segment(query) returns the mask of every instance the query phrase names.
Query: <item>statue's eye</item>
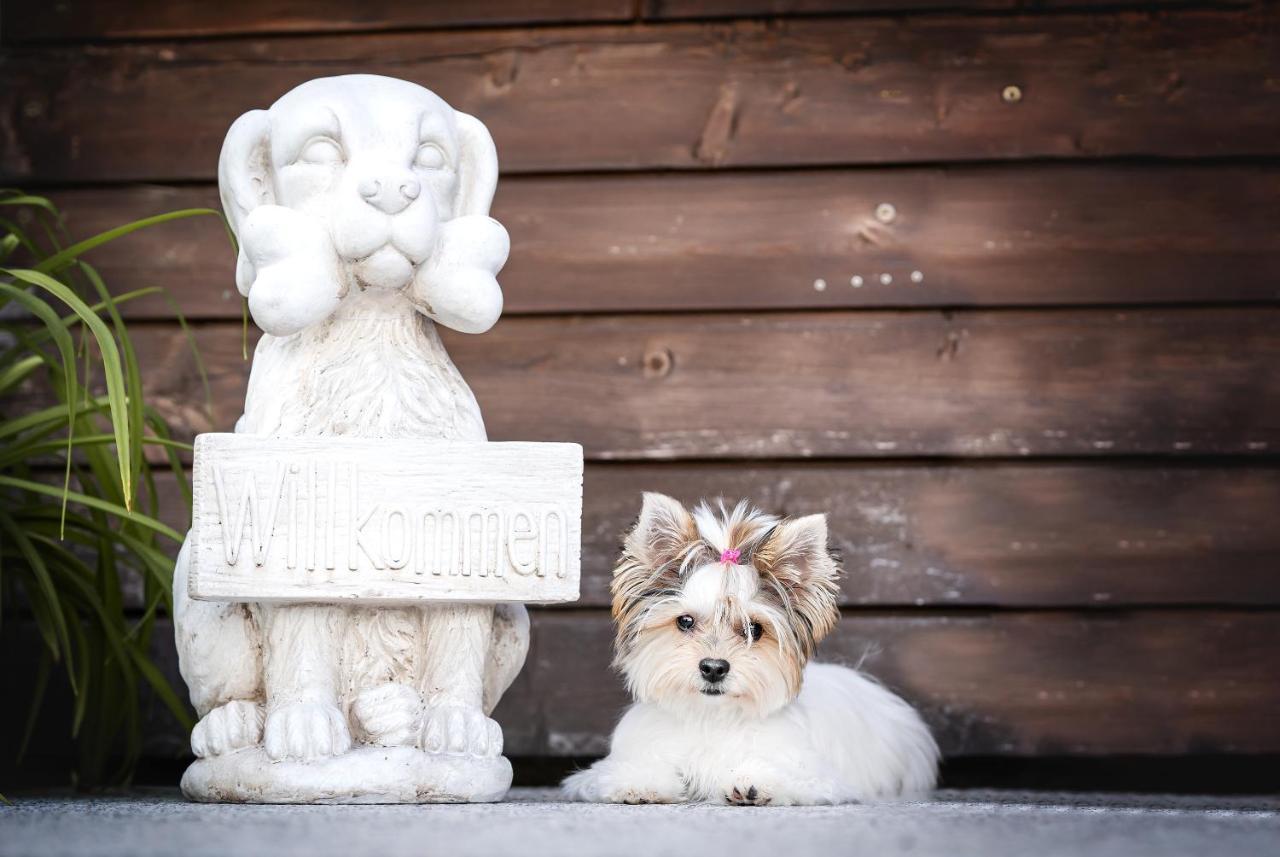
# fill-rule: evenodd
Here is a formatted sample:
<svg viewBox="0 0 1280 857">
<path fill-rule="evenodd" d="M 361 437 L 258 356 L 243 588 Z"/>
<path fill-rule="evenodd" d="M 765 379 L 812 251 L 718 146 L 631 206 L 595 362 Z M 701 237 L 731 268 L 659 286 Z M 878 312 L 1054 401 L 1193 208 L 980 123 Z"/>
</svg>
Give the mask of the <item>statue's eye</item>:
<svg viewBox="0 0 1280 857">
<path fill-rule="evenodd" d="M 436 145 L 431 143 L 427 143 L 420 146 L 415 158 L 415 166 L 427 169 L 437 169 L 441 168 L 445 165 L 446 161 L 443 151 Z"/>
<path fill-rule="evenodd" d="M 679 616 L 676 620 L 676 624 L 679 629 L 683 631 L 689 631 L 695 626 L 695 621 L 693 617 L 687 614 Z"/>
<path fill-rule="evenodd" d="M 752 641 L 760 640 L 764 633 L 764 629 L 761 623 L 757 622 L 751 622 L 747 629 L 748 638 Z"/>
<path fill-rule="evenodd" d="M 328 137 L 314 137 L 302 149 L 298 161 L 315 164 L 331 164 L 340 162 L 343 158 L 342 150 L 336 141 Z"/>
</svg>

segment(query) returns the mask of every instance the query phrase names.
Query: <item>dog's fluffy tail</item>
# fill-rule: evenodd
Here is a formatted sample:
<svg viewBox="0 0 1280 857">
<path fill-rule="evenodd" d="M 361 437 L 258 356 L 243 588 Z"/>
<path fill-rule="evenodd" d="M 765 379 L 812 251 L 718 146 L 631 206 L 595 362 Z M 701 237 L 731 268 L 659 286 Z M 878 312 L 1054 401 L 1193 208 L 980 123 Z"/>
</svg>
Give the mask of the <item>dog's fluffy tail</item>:
<svg viewBox="0 0 1280 857">
<path fill-rule="evenodd" d="M 926 724 L 912 706 L 867 674 L 843 666 L 813 663 L 806 668 L 804 689 L 797 703 L 818 733 L 836 738 L 829 757 L 839 766 L 843 780 L 852 788 L 852 797 L 863 802 L 923 797 L 936 785 L 939 749 Z"/>
</svg>

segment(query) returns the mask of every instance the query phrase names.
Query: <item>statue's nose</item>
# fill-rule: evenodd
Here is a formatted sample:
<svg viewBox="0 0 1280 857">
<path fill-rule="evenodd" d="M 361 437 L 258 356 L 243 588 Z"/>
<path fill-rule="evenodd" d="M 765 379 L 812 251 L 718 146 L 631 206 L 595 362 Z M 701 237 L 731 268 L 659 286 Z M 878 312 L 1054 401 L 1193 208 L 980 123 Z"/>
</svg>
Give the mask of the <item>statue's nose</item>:
<svg viewBox="0 0 1280 857">
<path fill-rule="evenodd" d="M 403 210 L 420 195 L 420 183 L 416 178 L 407 176 L 399 178 L 392 177 L 374 178 L 366 178 L 359 183 L 358 190 L 361 196 L 371 205 L 387 214 L 393 215 Z"/>
</svg>

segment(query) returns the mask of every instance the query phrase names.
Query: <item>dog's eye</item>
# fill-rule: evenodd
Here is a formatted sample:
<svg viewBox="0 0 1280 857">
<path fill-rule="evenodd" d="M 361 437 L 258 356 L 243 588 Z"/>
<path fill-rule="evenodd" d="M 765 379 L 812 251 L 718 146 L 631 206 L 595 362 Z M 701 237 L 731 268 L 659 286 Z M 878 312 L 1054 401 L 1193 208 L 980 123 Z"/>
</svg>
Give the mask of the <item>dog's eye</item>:
<svg viewBox="0 0 1280 857">
<path fill-rule="evenodd" d="M 335 140 L 327 137 L 316 137 L 309 141 L 304 147 L 299 156 L 299 161 L 315 164 L 329 164 L 338 162 L 342 160 L 342 150 Z"/>
<path fill-rule="evenodd" d="M 747 629 L 747 635 L 749 640 L 754 641 L 758 640 L 764 635 L 764 629 L 761 623 L 757 622 L 751 622 Z"/>
<path fill-rule="evenodd" d="M 695 621 L 693 617 L 686 614 L 678 617 L 676 623 L 678 628 L 683 631 L 689 631 L 694 627 Z"/>
<path fill-rule="evenodd" d="M 419 148 L 414 162 L 416 166 L 428 169 L 439 169 L 445 165 L 445 158 L 443 152 L 438 146 L 429 143 L 423 145 Z"/>
</svg>

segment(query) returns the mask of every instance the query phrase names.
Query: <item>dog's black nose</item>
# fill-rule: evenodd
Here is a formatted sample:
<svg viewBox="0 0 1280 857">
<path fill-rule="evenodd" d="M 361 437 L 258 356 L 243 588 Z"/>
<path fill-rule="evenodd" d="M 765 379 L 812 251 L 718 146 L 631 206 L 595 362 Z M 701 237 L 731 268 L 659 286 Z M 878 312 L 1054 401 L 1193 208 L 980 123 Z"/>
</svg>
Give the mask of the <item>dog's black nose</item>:
<svg viewBox="0 0 1280 857">
<path fill-rule="evenodd" d="M 708 658 L 700 661 L 699 667 L 702 677 L 707 681 L 714 684 L 722 681 L 728 673 L 730 669 L 730 665 L 727 660 L 719 659 L 712 659 Z"/>
</svg>

